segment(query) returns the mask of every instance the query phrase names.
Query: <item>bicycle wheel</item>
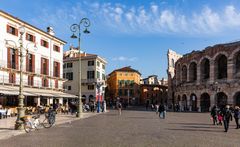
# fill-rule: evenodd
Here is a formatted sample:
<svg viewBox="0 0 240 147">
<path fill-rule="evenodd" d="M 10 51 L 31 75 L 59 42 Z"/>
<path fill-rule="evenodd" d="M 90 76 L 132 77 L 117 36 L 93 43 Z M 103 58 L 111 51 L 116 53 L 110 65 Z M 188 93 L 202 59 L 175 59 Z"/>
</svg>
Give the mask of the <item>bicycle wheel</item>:
<svg viewBox="0 0 240 147">
<path fill-rule="evenodd" d="M 32 128 L 31 123 L 29 122 L 25 122 L 24 125 L 24 129 L 26 132 L 27 133 L 31 132 Z"/>
<path fill-rule="evenodd" d="M 52 124 L 48 122 L 50 121 L 46 118 L 45 118 L 43 122 L 42 123 L 42 124 L 44 128 L 48 128 L 52 127 Z"/>
</svg>

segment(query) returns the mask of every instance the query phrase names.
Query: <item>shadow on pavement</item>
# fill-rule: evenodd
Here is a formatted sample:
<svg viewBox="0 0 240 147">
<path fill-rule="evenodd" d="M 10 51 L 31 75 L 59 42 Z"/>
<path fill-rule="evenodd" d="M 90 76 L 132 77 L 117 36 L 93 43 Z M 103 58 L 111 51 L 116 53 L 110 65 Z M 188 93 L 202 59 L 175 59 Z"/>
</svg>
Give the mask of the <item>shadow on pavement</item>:
<svg viewBox="0 0 240 147">
<path fill-rule="evenodd" d="M 170 123 L 168 124 L 173 124 L 186 125 L 194 125 L 199 126 L 203 125 L 208 126 L 214 126 L 212 124 L 208 124 L 200 123 Z"/>
<path fill-rule="evenodd" d="M 214 130 L 200 129 L 172 129 L 168 128 L 167 130 L 176 131 L 186 131 L 199 132 L 225 132 L 222 130 Z"/>
</svg>

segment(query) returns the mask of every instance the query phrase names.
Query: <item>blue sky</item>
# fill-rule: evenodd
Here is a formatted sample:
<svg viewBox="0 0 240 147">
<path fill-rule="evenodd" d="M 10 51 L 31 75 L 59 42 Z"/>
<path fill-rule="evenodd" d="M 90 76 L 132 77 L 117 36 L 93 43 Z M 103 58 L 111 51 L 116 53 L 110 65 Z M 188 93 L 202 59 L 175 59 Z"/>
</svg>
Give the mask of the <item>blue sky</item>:
<svg viewBox="0 0 240 147">
<path fill-rule="evenodd" d="M 141 72 L 143 77 L 154 74 L 160 77 L 166 77 L 167 61 L 167 51 L 169 48 L 181 54 L 185 54 L 194 50 L 201 50 L 208 46 L 220 43 L 224 43 L 234 41 L 240 39 L 239 35 L 240 31 L 240 5 L 239 0 L 146 0 L 64 0 L 2 0 L 0 4 L 0 9 L 28 22 L 44 30 L 48 26 L 53 26 L 56 34 L 60 38 L 68 42 L 64 49 L 67 50 L 70 44 L 76 45 L 76 41 L 70 39 L 71 33 L 69 26 L 74 23 L 79 23 L 80 19 L 87 16 L 91 22 L 90 30 L 92 34 L 86 35 L 82 35 L 81 42 L 81 49 L 89 53 L 98 54 L 107 59 L 108 63 L 107 70 L 109 74 L 112 70 L 126 66 L 131 66 Z"/>
</svg>

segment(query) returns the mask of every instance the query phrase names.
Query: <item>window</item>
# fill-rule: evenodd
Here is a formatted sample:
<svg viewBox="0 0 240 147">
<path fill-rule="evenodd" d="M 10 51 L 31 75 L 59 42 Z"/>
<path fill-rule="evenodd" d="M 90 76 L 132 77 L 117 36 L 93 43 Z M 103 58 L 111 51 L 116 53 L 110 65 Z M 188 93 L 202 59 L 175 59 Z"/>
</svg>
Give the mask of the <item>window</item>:
<svg viewBox="0 0 240 147">
<path fill-rule="evenodd" d="M 58 80 L 55 80 L 55 87 L 57 90 L 58 86 Z"/>
<path fill-rule="evenodd" d="M 48 79 L 44 78 L 42 80 L 42 86 L 44 87 L 48 87 Z"/>
<path fill-rule="evenodd" d="M 48 70 L 49 66 L 48 59 L 42 58 L 41 59 L 41 74 L 48 75 Z"/>
<path fill-rule="evenodd" d="M 100 79 L 100 73 L 101 72 L 97 71 L 97 78 Z"/>
<path fill-rule="evenodd" d="M 88 85 L 88 90 L 94 90 L 94 85 Z"/>
<path fill-rule="evenodd" d="M 66 73 L 66 79 L 71 80 L 73 80 L 73 72 L 70 72 Z"/>
<path fill-rule="evenodd" d="M 128 96 L 128 91 L 130 90 L 126 89 L 124 91 L 124 95 L 127 96 Z"/>
<path fill-rule="evenodd" d="M 105 74 L 102 74 L 102 80 L 105 80 Z"/>
<path fill-rule="evenodd" d="M 18 30 L 15 28 L 11 26 L 7 25 L 7 33 L 17 36 L 18 36 Z"/>
<path fill-rule="evenodd" d="M 63 78 L 66 78 L 66 73 L 63 73 Z"/>
<path fill-rule="evenodd" d="M 34 36 L 30 34 L 26 33 L 26 40 L 33 42 L 35 42 L 35 36 Z"/>
<path fill-rule="evenodd" d="M 31 54 L 28 54 L 26 57 L 26 71 L 30 72 L 34 72 L 35 70 L 35 56 Z"/>
<path fill-rule="evenodd" d="M 171 62 L 173 62 L 171 64 L 173 68 L 175 66 L 175 62 L 173 58 Z"/>
<path fill-rule="evenodd" d="M 60 52 L 60 47 L 56 45 L 53 45 L 53 50 L 57 52 Z"/>
<path fill-rule="evenodd" d="M 71 63 L 67 63 L 67 66 L 66 64 L 67 68 L 72 68 L 72 63 L 70 62 Z"/>
<path fill-rule="evenodd" d="M 41 46 L 48 48 L 49 47 L 49 43 L 46 41 L 42 39 L 41 40 Z"/>
<path fill-rule="evenodd" d="M 122 96 L 122 89 L 119 89 L 118 92 L 119 96 Z"/>
<path fill-rule="evenodd" d="M 16 77 L 15 73 L 9 73 L 9 83 L 15 83 L 16 79 Z"/>
<path fill-rule="evenodd" d="M 94 66 L 94 61 L 88 61 L 88 66 Z"/>
<path fill-rule="evenodd" d="M 68 90 L 71 90 L 71 86 L 68 86 Z"/>
<path fill-rule="evenodd" d="M 30 76 L 29 74 L 28 79 L 28 84 L 29 86 L 33 86 L 34 84 L 33 76 Z"/>
<path fill-rule="evenodd" d="M 97 66 L 99 67 L 100 66 L 100 62 L 98 60 L 97 62 Z"/>
<path fill-rule="evenodd" d="M 8 68 L 17 69 L 18 69 L 18 51 L 12 48 L 8 48 Z"/>
<path fill-rule="evenodd" d="M 95 78 L 94 74 L 96 73 L 93 71 L 87 71 L 87 79 L 94 79 Z"/>
<path fill-rule="evenodd" d="M 66 67 L 66 63 L 64 63 L 63 66 L 64 70 Z"/>
<path fill-rule="evenodd" d="M 53 73 L 55 77 L 60 77 L 60 63 L 55 61 L 54 62 L 54 73 Z"/>
<path fill-rule="evenodd" d="M 227 78 L 227 57 L 225 55 L 221 55 L 217 60 L 216 63 L 217 61 L 217 79 L 222 79 Z"/>
<path fill-rule="evenodd" d="M 103 63 L 102 65 L 102 69 L 105 69 L 105 65 Z"/>
</svg>

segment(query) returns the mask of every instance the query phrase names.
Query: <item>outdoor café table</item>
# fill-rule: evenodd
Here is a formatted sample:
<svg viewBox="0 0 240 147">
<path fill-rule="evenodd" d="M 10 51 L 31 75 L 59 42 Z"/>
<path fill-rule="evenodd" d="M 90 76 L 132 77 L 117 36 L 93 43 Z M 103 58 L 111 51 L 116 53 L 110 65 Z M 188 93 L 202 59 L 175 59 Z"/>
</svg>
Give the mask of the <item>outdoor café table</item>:
<svg viewBox="0 0 240 147">
<path fill-rule="evenodd" d="M 1 120 L 3 116 L 6 115 L 7 111 L 8 110 L 2 109 L 0 109 L 0 118 Z"/>
</svg>

